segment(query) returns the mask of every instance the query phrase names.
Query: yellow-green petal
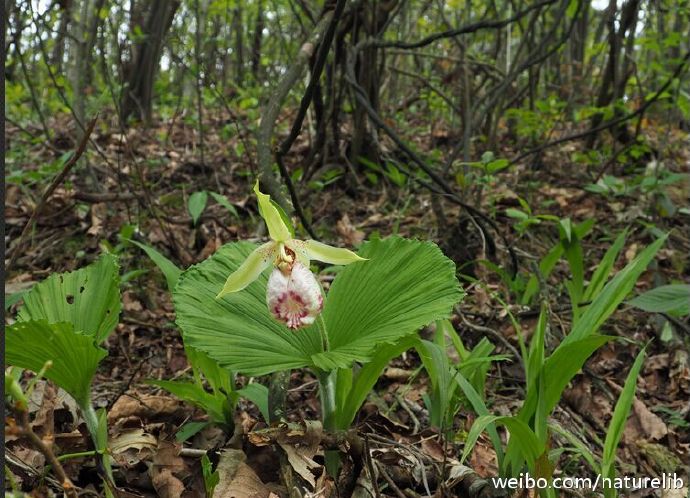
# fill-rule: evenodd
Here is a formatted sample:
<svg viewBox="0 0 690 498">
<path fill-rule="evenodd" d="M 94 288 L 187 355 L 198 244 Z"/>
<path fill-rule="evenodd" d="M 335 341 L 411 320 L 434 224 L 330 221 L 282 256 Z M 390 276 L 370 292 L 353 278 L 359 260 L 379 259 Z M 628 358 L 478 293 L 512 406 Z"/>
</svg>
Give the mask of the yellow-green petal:
<svg viewBox="0 0 690 498">
<path fill-rule="evenodd" d="M 226 281 L 223 288 L 216 297 L 218 299 L 230 293 L 238 292 L 246 287 L 258 278 L 261 273 L 271 264 L 276 254 L 277 244 L 274 242 L 269 242 L 260 246 L 250 254 L 237 270 L 230 275 Z"/>
<path fill-rule="evenodd" d="M 297 242 L 301 249 L 308 258 L 335 265 L 345 265 L 359 261 L 365 261 L 366 259 L 359 256 L 355 253 L 347 249 L 330 246 L 314 240 L 308 240 L 304 241 L 291 241 L 290 245 Z"/>
<path fill-rule="evenodd" d="M 287 227 L 275 206 L 271 203 L 270 196 L 259 191 L 259 184 L 258 179 L 254 187 L 254 191 L 257 196 L 260 213 L 266 224 L 270 238 L 281 243 L 292 238 L 291 233 L 288 227 Z"/>
</svg>

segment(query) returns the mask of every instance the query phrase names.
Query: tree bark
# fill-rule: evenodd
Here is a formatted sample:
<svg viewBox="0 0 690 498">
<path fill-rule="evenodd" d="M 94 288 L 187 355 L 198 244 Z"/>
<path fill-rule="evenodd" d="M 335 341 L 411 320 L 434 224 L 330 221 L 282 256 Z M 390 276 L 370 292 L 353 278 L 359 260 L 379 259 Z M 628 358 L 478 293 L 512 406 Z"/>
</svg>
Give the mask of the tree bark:
<svg viewBox="0 0 690 498">
<path fill-rule="evenodd" d="M 261 68 L 261 51 L 263 36 L 264 23 L 263 4 L 263 0 L 259 0 L 257 7 L 257 14 L 253 39 L 252 42 L 251 65 L 251 70 L 255 81 L 258 81 L 260 66 Z"/>
<path fill-rule="evenodd" d="M 234 9 L 233 18 L 233 29 L 235 37 L 235 64 L 236 68 L 235 81 L 238 86 L 242 86 L 244 82 L 244 41 L 243 32 L 244 28 L 242 19 L 243 17 L 242 7 L 238 6 Z"/>
<path fill-rule="evenodd" d="M 626 32 L 630 32 L 625 53 L 628 54 L 634 44 L 635 28 L 637 21 L 639 6 L 639 0 L 629 0 L 624 3 L 621 10 L 621 17 L 618 29 L 616 27 L 616 19 L 617 7 L 616 0 L 610 0 L 606 14 L 607 18 L 609 50 L 606 68 L 596 103 L 596 107 L 606 107 L 624 95 L 625 88 L 630 75 L 627 69 L 628 64 L 622 52 L 623 45 L 626 39 Z M 627 143 L 631 140 L 626 126 L 623 122 L 621 125 L 611 130 L 615 138 L 623 143 Z M 599 113 L 592 117 L 591 130 L 596 129 L 603 120 L 603 114 Z M 593 148 L 599 135 L 593 131 L 588 137 L 586 144 L 587 148 Z M 617 118 L 621 111 L 615 111 Z"/>
<path fill-rule="evenodd" d="M 173 18 L 180 4 L 180 0 L 152 0 L 145 25 L 142 29 L 142 40 L 137 42 L 133 48 L 133 55 L 126 73 L 127 81 L 121 105 L 121 112 L 124 120 L 136 113 L 141 120 L 150 123 L 152 116 L 153 87 L 159 65 L 164 39 L 172 23 Z"/>
</svg>

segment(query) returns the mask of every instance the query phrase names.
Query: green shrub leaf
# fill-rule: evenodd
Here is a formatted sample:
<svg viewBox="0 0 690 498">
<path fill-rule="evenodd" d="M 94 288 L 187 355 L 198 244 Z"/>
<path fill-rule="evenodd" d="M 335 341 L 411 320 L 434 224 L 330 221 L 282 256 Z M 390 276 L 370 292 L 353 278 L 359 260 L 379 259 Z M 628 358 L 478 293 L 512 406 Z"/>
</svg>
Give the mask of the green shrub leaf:
<svg viewBox="0 0 690 498">
<path fill-rule="evenodd" d="M 164 274 L 169 291 L 172 293 L 182 271 L 171 261 L 158 251 L 152 247 L 134 240 L 126 239 L 131 243 L 143 250 L 162 272 Z"/>
<path fill-rule="evenodd" d="M 673 284 L 658 287 L 642 294 L 629 301 L 628 304 L 648 312 L 664 313 L 668 313 L 679 316 L 684 316 L 690 314 L 690 285 L 685 284 Z"/>
<path fill-rule="evenodd" d="M 615 465 L 616 449 L 621 439 L 627 419 L 634 401 L 637 381 L 644 362 L 646 345 L 638 355 L 627 377 L 622 391 L 616 404 L 607 432 L 603 450 L 601 476 L 613 479 L 615 476 Z M 605 496 L 616 496 L 611 490 L 605 491 Z"/>
<path fill-rule="evenodd" d="M 188 202 L 188 209 L 190 214 L 192 218 L 193 224 L 196 225 L 207 204 L 208 194 L 206 191 L 200 191 L 194 193 L 190 195 Z"/>
<path fill-rule="evenodd" d="M 443 255 L 439 248 L 432 243 L 393 237 L 366 243 L 358 254 L 370 261 L 349 265 L 341 271 L 331 286 L 323 314 L 327 329 L 331 351 L 314 356 L 313 361 L 317 367 L 325 369 L 348 366 L 354 361 L 367 361 L 382 344 L 393 344 L 403 337 L 436 320 L 449 317 L 453 307 L 464 296 L 455 275 L 455 264 Z"/>
<path fill-rule="evenodd" d="M 197 406 L 205 411 L 213 422 L 222 424 L 227 422 L 224 411 L 226 400 L 225 396 L 215 396 L 207 392 L 199 385 L 193 382 L 165 380 L 149 380 L 145 383 L 159 387 L 169 392 L 182 400 Z"/>
<path fill-rule="evenodd" d="M 104 254 L 94 263 L 84 268 L 71 272 L 52 275 L 45 280 L 35 285 L 29 293 L 24 296 L 24 304 L 18 315 L 18 321 L 45 320 L 50 324 L 64 322 L 72 324 L 74 330 L 93 337 L 99 343 L 103 341 L 117 325 L 120 309 L 119 280 L 117 258 L 111 254 Z"/>
<path fill-rule="evenodd" d="M 54 382 L 74 397 L 80 406 L 84 406 L 89 401 L 90 383 L 100 360 L 107 356 L 107 351 L 97 346 L 94 337 L 75 332 L 71 323 L 56 323 L 50 324 L 44 320 L 19 321 L 6 328 L 6 358 L 7 364 L 39 372 L 47 361 L 52 361 L 52 366 L 46 370 L 45 377 Z"/>
<path fill-rule="evenodd" d="M 206 353 L 223 367 L 250 375 L 262 375 L 281 370 L 305 367 L 310 363 L 311 355 L 321 351 L 321 339 L 315 325 L 294 333 L 273 318 L 267 309 L 265 291 L 267 280 L 267 271 L 241 292 L 229 294 L 221 299 L 215 299 L 227 278 L 257 246 L 247 242 L 226 244 L 205 261 L 188 269 L 181 275 L 173 295 L 178 325 L 183 332 L 185 344 Z"/>
</svg>

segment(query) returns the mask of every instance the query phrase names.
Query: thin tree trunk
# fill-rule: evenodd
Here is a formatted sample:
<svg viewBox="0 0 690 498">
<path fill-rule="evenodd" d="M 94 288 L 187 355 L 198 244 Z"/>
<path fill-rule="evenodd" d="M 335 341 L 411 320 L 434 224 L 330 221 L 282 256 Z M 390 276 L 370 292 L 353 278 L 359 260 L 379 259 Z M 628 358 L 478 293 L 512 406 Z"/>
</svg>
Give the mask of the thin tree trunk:
<svg viewBox="0 0 690 498">
<path fill-rule="evenodd" d="M 619 28 L 616 30 L 616 15 L 617 9 L 616 0 L 610 0 L 609 6 L 606 13 L 607 17 L 609 48 L 609 53 L 605 72 L 596 103 L 596 107 L 604 107 L 609 105 L 617 99 L 623 96 L 629 75 L 623 73 L 627 67 L 627 62 L 621 61 L 622 55 L 622 48 L 626 32 L 631 31 L 632 42 L 629 42 L 625 52 L 628 53 L 628 49 L 632 50 L 630 43 L 634 43 L 634 34 L 639 8 L 639 0 L 629 0 L 622 6 Z M 625 122 L 612 131 L 616 139 L 626 142 L 629 138 Z M 599 113 L 592 117 L 591 129 L 597 128 L 603 120 L 603 115 Z M 588 137 L 586 145 L 590 149 L 594 147 L 598 134 L 592 132 Z"/>
<path fill-rule="evenodd" d="M 136 112 L 141 119 L 148 123 L 151 121 L 152 113 L 153 86 L 158 69 L 162 50 L 163 41 L 172 23 L 174 15 L 180 4 L 180 0 L 153 0 L 143 31 L 143 40 L 134 47 L 134 56 L 127 75 L 127 87 L 123 97 L 122 108 L 122 115 L 125 120 Z"/>
<path fill-rule="evenodd" d="M 244 82 L 244 39 L 243 35 L 244 27 L 242 19 L 243 15 L 242 8 L 238 5 L 234 10 L 233 17 L 233 28 L 235 36 L 235 51 L 236 57 L 235 61 L 236 69 L 235 80 L 237 85 L 241 87 Z"/>
<path fill-rule="evenodd" d="M 63 69 L 65 50 L 65 40 L 67 35 L 68 27 L 71 21 L 70 10 L 68 7 L 61 7 L 61 13 L 56 36 L 55 43 L 51 57 L 51 61 L 56 73 L 60 75 L 63 71 Z"/>
<path fill-rule="evenodd" d="M 252 43 L 251 64 L 251 70 L 255 81 L 258 81 L 260 66 L 261 68 L 261 51 L 263 36 L 264 23 L 263 4 L 263 0 L 259 0 L 257 7 L 257 14 L 253 39 Z"/>
</svg>

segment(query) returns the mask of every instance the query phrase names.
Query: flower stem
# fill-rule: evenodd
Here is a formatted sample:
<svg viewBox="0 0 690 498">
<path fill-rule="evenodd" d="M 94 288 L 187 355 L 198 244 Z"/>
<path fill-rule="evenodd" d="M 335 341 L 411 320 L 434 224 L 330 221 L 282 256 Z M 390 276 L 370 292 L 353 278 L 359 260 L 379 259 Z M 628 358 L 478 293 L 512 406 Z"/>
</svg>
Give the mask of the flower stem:
<svg viewBox="0 0 690 498">
<path fill-rule="evenodd" d="M 315 372 L 319 381 L 323 428 L 328 432 L 334 432 L 336 428 L 337 405 L 336 400 L 336 371 L 328 372 L 320 369 Z M 340 456 L 338 450 L 328 450 L 325 452 L 326 468 L 328 474 L 335 478 L 337 477 L 340 466 Z"/>
</svg>

